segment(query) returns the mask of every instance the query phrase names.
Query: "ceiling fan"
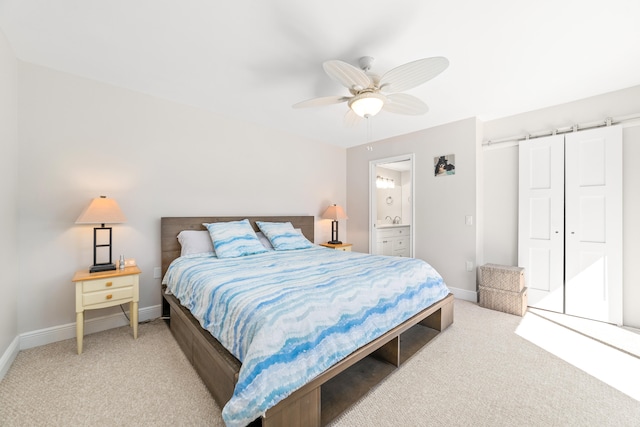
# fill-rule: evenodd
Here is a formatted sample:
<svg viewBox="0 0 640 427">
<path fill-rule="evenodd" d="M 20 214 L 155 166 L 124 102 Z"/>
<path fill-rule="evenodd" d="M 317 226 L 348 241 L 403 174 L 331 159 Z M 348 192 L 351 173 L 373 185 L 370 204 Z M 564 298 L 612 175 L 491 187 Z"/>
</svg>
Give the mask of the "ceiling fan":
<svg viewBox="0 0 640 427">
<path fill-rule="evenodd" d="M 444 57 L 433 57 L 420 59 L 397 67 L 380 76 L 369 71 L 374 58 L 366 56 L 359 59 L 360 68 L 339 60 L 330 60 L 323 63 L 323 67 L 326 73 L 349 90 L 352 96 L 332 96 L 315 98 L 294 104 L 292 108 L 299 108 L 321 106 L 347 102 L 349 109 L 345 117 L 345 123 L 350 124 L 357 122 L 361 117 L 366 118 L 376 115 L 382 110 L 398 114 L 413 115 L 425 114 L 428 110 L 428 106 L 417 97 L 402 92 L 409 90 L 437 76 L 448 67 L 449 61 Z"/>
</svg>

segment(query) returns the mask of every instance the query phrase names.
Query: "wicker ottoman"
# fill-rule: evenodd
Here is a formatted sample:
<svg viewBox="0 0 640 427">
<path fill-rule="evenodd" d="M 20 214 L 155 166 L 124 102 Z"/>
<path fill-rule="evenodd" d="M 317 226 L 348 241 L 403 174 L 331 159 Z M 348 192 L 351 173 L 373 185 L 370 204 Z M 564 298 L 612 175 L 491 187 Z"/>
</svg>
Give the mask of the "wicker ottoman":
<svg viewBox="0 0 640 427">
<path fill-rule="evenodd" d="M 497 265 L 499 264 L 485 264 L 479 268 L 479 302 L 481 307 L 492 309 L 519 316 L 523 316 L 527 308 L 527 288 L 525 287 L 524 268 L 520 267 Z"/>
</svg>

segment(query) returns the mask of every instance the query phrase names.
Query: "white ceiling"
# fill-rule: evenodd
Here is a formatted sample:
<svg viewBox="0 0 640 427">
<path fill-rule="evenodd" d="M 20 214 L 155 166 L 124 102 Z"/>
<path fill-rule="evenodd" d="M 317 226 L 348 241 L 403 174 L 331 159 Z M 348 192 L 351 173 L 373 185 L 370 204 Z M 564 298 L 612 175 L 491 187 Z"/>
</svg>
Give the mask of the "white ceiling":
<svg viewBox="0 0 640 427">
<path fill-rule="evenodd" d="M 316 140 L 347 147 L 406 133 L 473 116 L 488 120 L 554 105 L 640 84 L 640 0 L 576 1 L 572 0 L 397 0 L 393 1 L 349 0 L 302 1 L 296 0 L 226 0 L 0 0 L 0 28 L 21 60 L 206 109 L 230 118 L 253 122 Z M 342 120 L 348 106 L 341 104 L 302 110 L 290 108 L 294 103 L 319 96 L 348 94 L 345 88 L 329 78 L 322 70 L 323 60 L 339 59 L 356 65 L 359 57 L 367 55 L 377 58 L 372 70 L 381 74 L 401 64 L 424 57 L 446 56 L 451 66 L 438 77 L 408 92 L 424 100 L 431 110 L 424 116 L 402 116 L 384 112 L 355 128 L 344 127 Z"/>
</svg>

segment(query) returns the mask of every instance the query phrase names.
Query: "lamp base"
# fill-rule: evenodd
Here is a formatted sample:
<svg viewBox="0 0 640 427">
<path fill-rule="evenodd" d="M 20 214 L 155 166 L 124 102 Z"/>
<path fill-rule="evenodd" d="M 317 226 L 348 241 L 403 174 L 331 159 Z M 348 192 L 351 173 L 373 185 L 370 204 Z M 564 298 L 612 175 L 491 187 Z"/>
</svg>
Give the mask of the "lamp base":
<svg viewBox="0 0 640 427">
<path fill-rule="evenodd" d="M 333 240 L 328 242 L 330 244 L 339 245 L 337 244 L 342 244 L 342 242 L 337 240 Z"/>
<path fill-rule="evenodd" d="M 100 272 L 105 271 L 116 270 L 116 267 L 114 263 L 108 263 L 106 264 L 99 264 L 91 266 L 89 270 L 91 272 L 89 273 Z"/>
</svg>

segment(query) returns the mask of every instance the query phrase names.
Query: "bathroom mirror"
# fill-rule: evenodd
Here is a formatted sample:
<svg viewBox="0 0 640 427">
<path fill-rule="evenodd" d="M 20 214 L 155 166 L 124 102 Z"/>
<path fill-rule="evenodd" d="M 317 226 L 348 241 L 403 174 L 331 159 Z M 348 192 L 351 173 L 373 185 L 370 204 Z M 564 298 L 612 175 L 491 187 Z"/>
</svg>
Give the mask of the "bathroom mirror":
<svg viewBox="0 0 640 427">
<path fill-rule="evenodd" d="M 413 237 L 414 233 L 412 224 L 414 213 L 413 199 L 414 191 L 414 154 L 404 155 L 370 161 L 370 224 L 369 243 L 370 253 L 376 254 L 409 257 L 413 257 L 414 241 Z"/>
<path fill-rule="evenodd" d="M 410 215 L 411 209 L 410 204 L 411 168 L 409 160 L 386 163 L 376 165 L 376 192 L 377 206 L 376 213 L 378 225 L 399 224 L 410 224 Z"/>
</svg>

